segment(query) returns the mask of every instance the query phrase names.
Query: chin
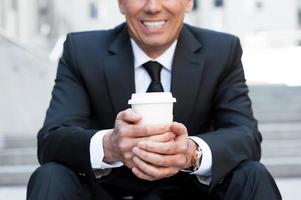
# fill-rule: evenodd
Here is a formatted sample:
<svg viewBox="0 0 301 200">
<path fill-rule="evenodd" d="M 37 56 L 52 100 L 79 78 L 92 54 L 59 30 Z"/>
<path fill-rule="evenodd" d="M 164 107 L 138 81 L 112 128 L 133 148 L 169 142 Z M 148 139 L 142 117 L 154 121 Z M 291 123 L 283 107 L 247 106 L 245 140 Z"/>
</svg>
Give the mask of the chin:
<svg viewBox="0 0 301 200">
<path fill-rule="evenodd" d="M 165 40 L 156 38 L 153 39 L 147 38 L 144 40 L 144 44 L 146 44 L 150 46 L 164 46 L 164 44 L 168 43 L 163 41 Z"/>
</svg>

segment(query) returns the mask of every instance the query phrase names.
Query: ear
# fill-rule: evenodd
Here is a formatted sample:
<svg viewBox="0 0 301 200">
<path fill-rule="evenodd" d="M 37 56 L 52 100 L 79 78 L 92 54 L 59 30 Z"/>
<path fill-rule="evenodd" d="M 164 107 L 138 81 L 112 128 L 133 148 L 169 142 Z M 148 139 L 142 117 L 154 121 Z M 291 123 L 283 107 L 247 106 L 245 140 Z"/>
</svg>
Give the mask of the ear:
<svg viewBox="0 0 301 200">
<path fill-rule="evenodd" d="M 124 15 L 125 13 L 126 0 L 118 0 L 118 2 L 120 13 Z"/>
<path fill-rule="evenodd" d="M 194 4 L 194 0 L 187 0 L 187 3 L 185 9 L 186 12 L 190 12 L 192 9 Z"/>
</svg>

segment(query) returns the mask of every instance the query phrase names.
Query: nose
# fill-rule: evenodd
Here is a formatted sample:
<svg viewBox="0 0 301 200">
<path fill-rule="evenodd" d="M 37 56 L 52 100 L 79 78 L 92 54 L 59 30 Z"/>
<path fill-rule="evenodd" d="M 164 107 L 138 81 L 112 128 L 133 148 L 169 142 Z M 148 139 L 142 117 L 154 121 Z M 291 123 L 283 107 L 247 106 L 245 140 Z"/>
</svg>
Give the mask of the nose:
<svg viewBox="0 0 301 200">
<path fill-rule="evenodd" d="M 161 11 L 162 7 L 162 3 L 161 1 L 163 0 L 146 0 L 145 9 L 146 12 L 152 13 L 156 13 Z"/>
</svg>

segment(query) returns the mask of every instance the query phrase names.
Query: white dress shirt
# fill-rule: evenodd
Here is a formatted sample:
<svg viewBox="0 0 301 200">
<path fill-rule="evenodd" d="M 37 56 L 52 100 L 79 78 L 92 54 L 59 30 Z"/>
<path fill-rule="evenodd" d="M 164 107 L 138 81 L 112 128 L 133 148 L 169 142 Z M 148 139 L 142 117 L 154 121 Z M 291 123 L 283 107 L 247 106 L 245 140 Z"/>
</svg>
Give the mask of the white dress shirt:
<svg viewBox="0 0 301 200">
<path fill-rule="evenodd" d="M 159 62 L 163 66 L 161 72 L 161 81 L 164 91 L 170 91 L 172 64 L 177 42 L 176 40 L 162 55 L 155 59 L 150 58 L 136 43 L 132 38 L 131 41 L 134 57 L 135 77 L 135 85 L 136 93 L 145 93 L 152 79 L 142 65 L 150 60 Z M 91 166 L 95 173 L 96 178 L 100 178 L 100 177 L 108 174 L 112 168 L 123 166 L 123 162 L 117 162 L 112 164 L 108 164 L 102 161 L 104 157 L 103 144 L 103 137 L 107 132 L 113 130 L 111 129 L 107 130 L 103 130 L 99 131 L 91 138 L 90 145 L 90 156 Z M 212 154 L 210 148 L 207 143 L 198 137 L 192 136 L 189 138 L 196 142 L 203 152 L 202 162 L 198 170 L 190 173 L 196 175 L 200 182 L 209 185 L 211 181 L 212 167 Z"/>
</svg>

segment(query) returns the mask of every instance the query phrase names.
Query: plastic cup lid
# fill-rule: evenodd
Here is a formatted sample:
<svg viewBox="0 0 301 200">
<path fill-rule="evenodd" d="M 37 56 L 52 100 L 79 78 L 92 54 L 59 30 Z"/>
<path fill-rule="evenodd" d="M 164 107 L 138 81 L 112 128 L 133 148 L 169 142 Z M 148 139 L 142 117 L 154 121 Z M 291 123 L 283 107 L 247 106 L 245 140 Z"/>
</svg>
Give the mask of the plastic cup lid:
<svg viewBox="0 0 301 200">
<path fill-rule="evenodd" d="M 155 103 L 172 103 L 176 102 L 176 100 L 172 95 L 170 92 L 151 92 L 149 93 L 136 93 L 132 94 L 131 98 L 128 102 L 128 104 L 138 104 Z"/>
</svg>

